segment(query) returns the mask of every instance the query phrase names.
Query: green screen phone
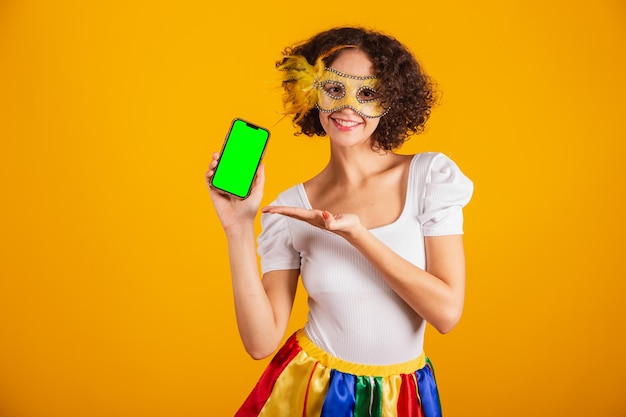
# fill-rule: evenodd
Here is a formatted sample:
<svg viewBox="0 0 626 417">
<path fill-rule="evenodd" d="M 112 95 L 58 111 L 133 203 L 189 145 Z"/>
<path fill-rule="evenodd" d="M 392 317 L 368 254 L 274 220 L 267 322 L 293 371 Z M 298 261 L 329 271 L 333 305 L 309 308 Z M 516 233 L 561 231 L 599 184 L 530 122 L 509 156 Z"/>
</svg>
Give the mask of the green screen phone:
<svg viewBox="0 0 626 417">
<path fill-rule="evenodd" d="M 232 123 L 223 145 L 220 158 L 210 184 L 215 188 L 243 199 L 249 196 L 256 172 L 264 154 L 270 135 L 269 130 L 236 117 Z"/>
</svg>

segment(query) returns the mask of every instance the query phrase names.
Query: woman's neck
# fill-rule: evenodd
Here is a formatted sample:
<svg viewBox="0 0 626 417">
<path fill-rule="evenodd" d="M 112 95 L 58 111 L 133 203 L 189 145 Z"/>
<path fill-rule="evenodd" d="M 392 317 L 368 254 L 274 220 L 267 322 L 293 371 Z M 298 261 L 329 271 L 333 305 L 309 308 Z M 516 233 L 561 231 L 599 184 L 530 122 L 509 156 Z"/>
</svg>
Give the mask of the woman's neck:
<svg viewBox="0 0 626 417">
<path fill-rule="evenodd" d="M 332 178 L 337 182 L 342 182 L 348 184 L 353 183 L 361 183 L 396 164 L 398 159 L 398 155 L 390 151 L 378 150 L 369 144 L 366 146 L 358 146 L 347 148 L 343 148 L 331 146 L 329 162 L 322 172 Z"/>
</svg>

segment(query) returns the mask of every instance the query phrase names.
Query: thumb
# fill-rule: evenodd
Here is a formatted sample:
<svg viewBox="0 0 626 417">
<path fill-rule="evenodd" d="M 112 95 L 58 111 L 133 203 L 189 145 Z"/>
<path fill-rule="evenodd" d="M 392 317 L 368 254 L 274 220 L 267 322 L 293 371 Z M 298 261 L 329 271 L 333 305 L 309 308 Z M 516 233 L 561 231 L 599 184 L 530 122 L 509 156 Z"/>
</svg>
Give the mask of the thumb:
<svg viewBox="0 0 626 417">
<path fill-rule="evenodd" d="M 256 184 L 262 187 L 264 185 L 265 179 L 265 166 L 264 164 L 260 164 L 256 174 L 256 176 L 255 180 Z"/>
</svg>

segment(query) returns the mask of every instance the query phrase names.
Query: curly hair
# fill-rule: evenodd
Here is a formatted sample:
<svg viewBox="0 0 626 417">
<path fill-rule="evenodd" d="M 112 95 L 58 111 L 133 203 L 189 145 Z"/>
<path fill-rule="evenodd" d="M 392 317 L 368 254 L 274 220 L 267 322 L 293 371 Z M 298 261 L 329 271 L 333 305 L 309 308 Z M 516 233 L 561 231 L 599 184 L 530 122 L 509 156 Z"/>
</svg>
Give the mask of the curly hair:
<svg viewBox="0 0 626 417">
<path fill-rule="evenodd" d="M 383 98 L 383 105 L 390 110 L 381 118 L 373 137 L 374 141 L 373 145 L 387 151 L 397 149 L 412 135 L 423 132 L 427 120 L 436 101 L 434 82 L 423 70 L 410 51 L 393 37 L 375 31 L 357 27 L 342 27 L 332 29 L 319 33 L 303 43 L 287 48 L 283 51 L 283 56 L 296 55 L 304 56 L 311 65 L 322 55 L 339 45 L 353 45 L 367 54 L 373 64 L 375 75 L 379 78 L 380 92 Z M 313 106 L 299 121 L 294 122 L 300 129 L 296 134 L 325 136 L 326 134 L 319 120 L 319 110 Z M 338 50 L 324 59 L 324 64 L 329 67 L 343 50 Z M 288 92 L 289 82 L 285 80 L 282 87 Z M 284 61 L 275 62 L 277 67 Z M 295 115 L 294 120 L 299 116 Z"/>
</svg>

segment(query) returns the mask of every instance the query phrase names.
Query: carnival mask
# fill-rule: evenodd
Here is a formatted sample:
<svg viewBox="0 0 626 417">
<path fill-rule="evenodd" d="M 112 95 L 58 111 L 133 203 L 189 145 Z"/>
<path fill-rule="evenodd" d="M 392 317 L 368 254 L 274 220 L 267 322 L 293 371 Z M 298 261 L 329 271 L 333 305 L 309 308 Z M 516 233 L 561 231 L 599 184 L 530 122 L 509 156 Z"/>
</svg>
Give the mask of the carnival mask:
<svg viewBox="0 0 626 417">
<path fill-rule="evenodd" d="M 381 95 L 377 92 L 378 78 L 375 76 L 358 76 L 344 73 L 332 68 L 326 68 L 320 80 L 316 81 L 316 87 L 319 91 L 316 106 L 319 110 L 325 113 L 331 113 L 346 108 L 350 108 L 364 118 L 377 118 L 383 116 L 388 110 L 383 107 L 381 103 Z"/>
</svg>

